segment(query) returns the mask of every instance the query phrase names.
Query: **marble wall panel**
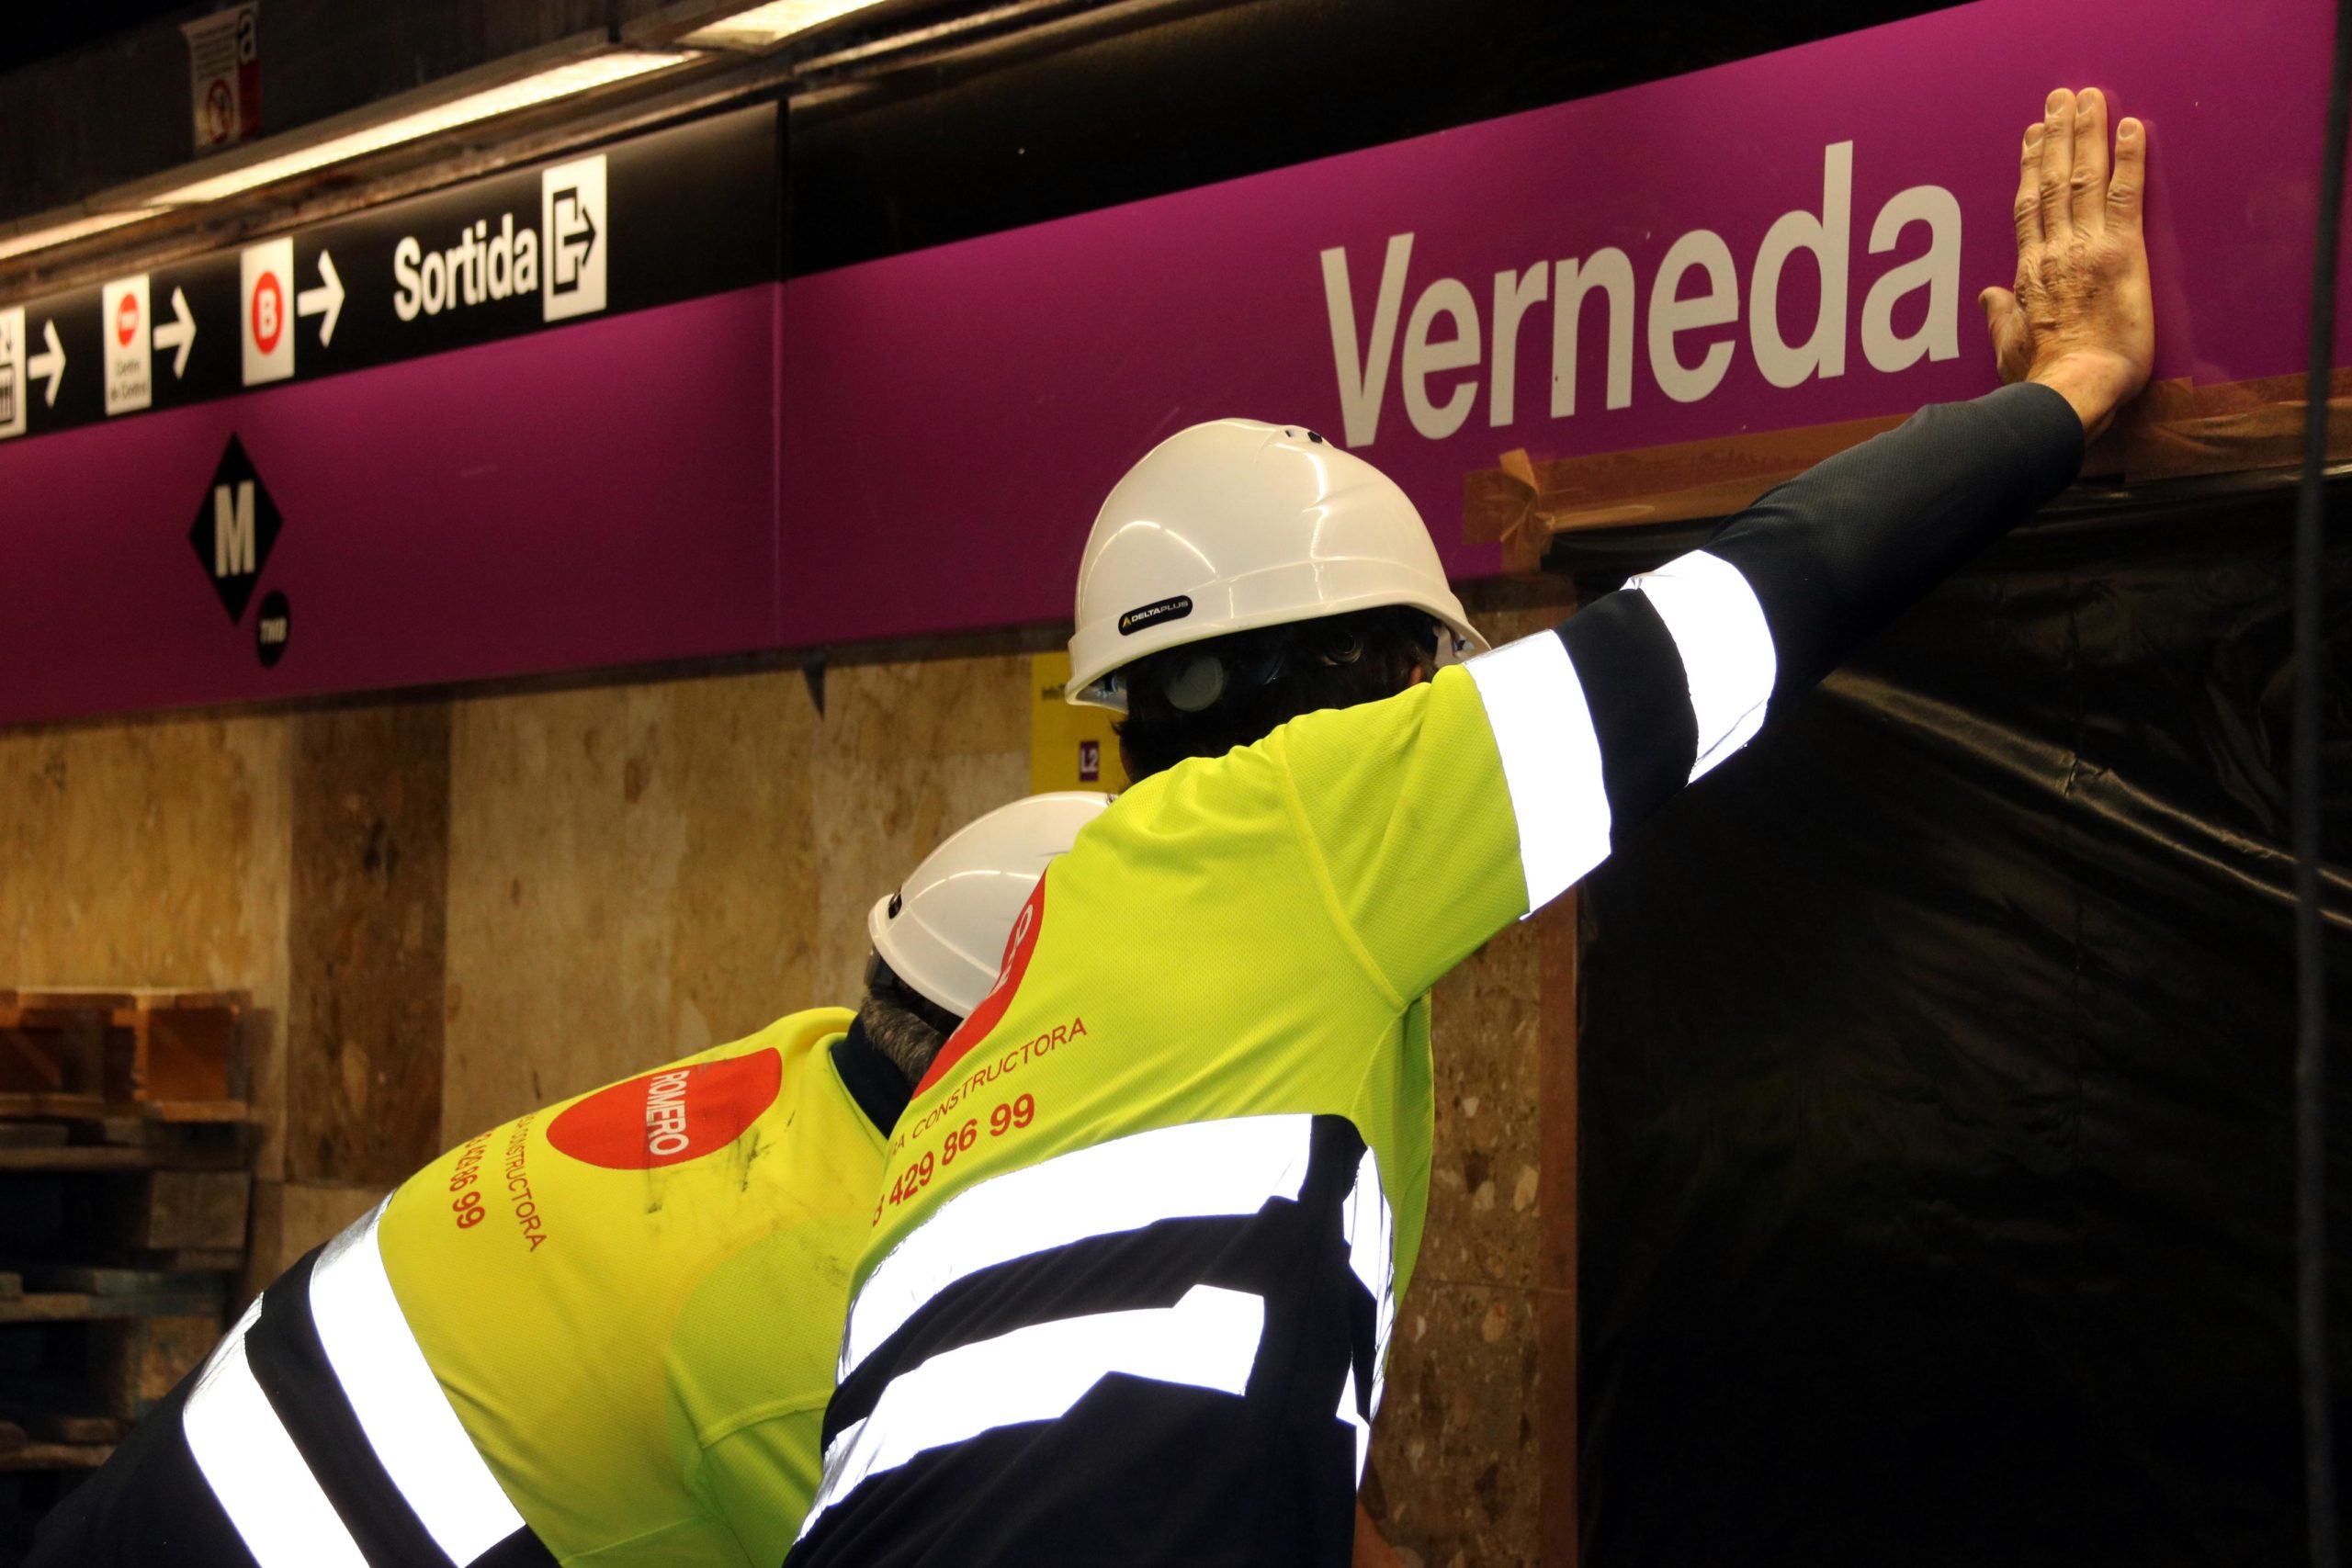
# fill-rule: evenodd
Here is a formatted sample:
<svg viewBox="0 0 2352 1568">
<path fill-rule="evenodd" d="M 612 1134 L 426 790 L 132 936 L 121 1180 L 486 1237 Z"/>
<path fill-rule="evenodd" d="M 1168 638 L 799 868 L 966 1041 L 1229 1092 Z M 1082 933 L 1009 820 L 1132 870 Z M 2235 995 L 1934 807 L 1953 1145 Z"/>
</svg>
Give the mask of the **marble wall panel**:
<svg viewBox="0 0 2352 1568">
<path fill-rule="evenodd" d="M 1417 1279 L 1532 1289 L 1539 1283 L 1541 1152 L 1541 955 L 1536 927 L 1531 922 L 1498 936 L 1441 983 L 1431 997 L 1436 1122 L 1429 1215 Z"/>
<path fill-rule="evenodd" d="M 460 700 L 453 716 L 447 1053 L 441 1112 L 445 1144 L 559 1098 L 744 1034 L 819 999 L 811 983 L 816 926 L 809 823 L 811 757 L 820 741 L 815 708 L 798 672 L 774 671 Z"/>
<path fill-rule="evenodd" d="M 449 716 L 447 704 L 431 702 L 333 708 L 296 720 L 291 781 L 292 873 L 288 923 L 289 982 L 284 1171 L 296 1181 L 350 1185 L 395 1183 L 438 1151 L 442 1071 L 449 804 Z"/>
<path fill-rule="evenodd" d="M 828 671 L 826 712 L 813 759 L 812 802 L 818 874 L 817 981 L 827 996 L 853 999 L 861 993 L 867 910 L 944 839 L 970 819 L 1029 791 L 1029 660 L 1023 654 L 918 659 L 836 666 Z"/>
<path fill-rule="evenodd" d="M 1419 1280 L 1400 1310 L 1387 1372 L 1384 1411 L 1375 1430 L 1365 1503 L 1387 1540 L 1432 1568 L 1549 1568 L 1538 1540 L 1543 1469 L 1539 1462 L 1537 1347 L 1538 1292 Z"/>
<path fill-rule="evenodd" d="M 1375 1501 L 1391 1540 L 1432 1567 L 1544 1562 L 1544 1490 L 1573 1477 L 1572 1444 L 1549 1455 L 1543 1438 L 1562 1429 L 1539 1396 L 1537 1371 L 1549 1234 L 1544 1199 L 1563 1159 L 1573 1168 L 1575 1129 L 1545 1119 L 1544 1092 L 1558 1072 L 1545 1054 L 1573 1033 L 1573 976 L 1546 963 L 1556 920 L 1547 917 L 1502 931 L 1434 989 L 1431 1016 L 1436 1118 L 1429 1213 L 1415 1283 L 1401 1306 L 1385 1404 L 1374 1433 Z M 1539 582 L 1484 584 L 1466 599 L 1474 622 L 1497 645 L 1555 625 L 1570 607 L 1557 586 Z M 1555 1337 L 1574 1327 L 1552 1298 Z"/>
</svg>

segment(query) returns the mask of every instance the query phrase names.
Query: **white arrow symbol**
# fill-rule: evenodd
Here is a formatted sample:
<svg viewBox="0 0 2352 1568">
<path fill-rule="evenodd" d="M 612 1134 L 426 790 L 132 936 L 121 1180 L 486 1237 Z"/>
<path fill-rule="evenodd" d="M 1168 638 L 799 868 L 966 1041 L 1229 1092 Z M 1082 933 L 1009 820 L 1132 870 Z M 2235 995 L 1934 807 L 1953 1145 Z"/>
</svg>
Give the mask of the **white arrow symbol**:
<svg viewBox="0 0 2352 1568">
<path fill-rule="evenodd" d="M 330 343 L 346 294 L 329 254 L 323 250 L 318 258 L 322 285 L 300 291 L 297 299 L 298 315 L 305 317 L 323 313 L 325 319 L 322 324 L 320 342 L 322 347 Z"/>
<path fill-rule="evenodd" d="M 52 321 L 43 322 L 43 339 L 47 346 L 47 353 L 30 356 L 27 366 L 28 379 L 46 379 L 45 405 L 53 407 L 66 365 L 66 357 Z"/>
<path fill-rule="evenodd" d="M 181 378 L 197 331 L 197 326 L 181 288 L 175 287 L 170 300 L 175 320 L 167 323 L 159 323 L 153 329 L 153 344 L 155 350 L 176 349 L 172 364 L 175 378 Z"/>
</svg>

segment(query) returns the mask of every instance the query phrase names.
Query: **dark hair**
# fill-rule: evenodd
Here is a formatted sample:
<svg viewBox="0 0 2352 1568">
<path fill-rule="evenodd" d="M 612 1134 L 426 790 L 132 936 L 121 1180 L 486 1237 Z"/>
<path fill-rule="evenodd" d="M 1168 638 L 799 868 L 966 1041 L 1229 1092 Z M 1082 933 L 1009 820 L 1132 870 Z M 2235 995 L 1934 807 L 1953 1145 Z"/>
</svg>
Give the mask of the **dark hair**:
<svg viewBox="0 0 2352 1568">
<path fill-rule="evenodd" d="M 1291 717 L 1326 708 L 1342 707 L 1395 694 L 1410 684 L 1415 668 L 1433 665 L 1441 631 L 1429 614 L 1408 606 L 1385 606 L 1250 630 L 1166 649 L 1141 659 L 1125 671 L 1128 714 L 1115 728 L 1132 777 L 1140 780 L 1193 756 L 1213 757 L 1254 742 Z"/>
<path fill-rule="evenodd" d="M 904 1075 L 910 1086 L 919 1083 L 941 1048 L 963 1020 L 923 997 L 896 975 L 877 953 L 870 953 L 865 974 L 866 994 L 856 1014 L 867 1039 Z"/>
</svg>

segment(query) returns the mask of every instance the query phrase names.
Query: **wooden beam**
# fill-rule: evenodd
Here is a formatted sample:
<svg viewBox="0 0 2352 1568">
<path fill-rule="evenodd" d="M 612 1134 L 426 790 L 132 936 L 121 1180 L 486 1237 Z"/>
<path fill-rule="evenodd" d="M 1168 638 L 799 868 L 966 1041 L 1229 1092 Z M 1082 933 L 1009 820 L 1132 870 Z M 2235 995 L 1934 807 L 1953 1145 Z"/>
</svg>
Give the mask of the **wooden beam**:
<svg viewBox="0 0 2352 1568">
<path fill-rule="evenodd" d="M 74 1469 L 94 1469 L 105 1462 L 114 1451 L 113 1444 L 88 1445 L 49 1443 L 28 1443 L 13 1450 L 0 1451 L 0 1472 L 22 1472 Z"/>
</svg>

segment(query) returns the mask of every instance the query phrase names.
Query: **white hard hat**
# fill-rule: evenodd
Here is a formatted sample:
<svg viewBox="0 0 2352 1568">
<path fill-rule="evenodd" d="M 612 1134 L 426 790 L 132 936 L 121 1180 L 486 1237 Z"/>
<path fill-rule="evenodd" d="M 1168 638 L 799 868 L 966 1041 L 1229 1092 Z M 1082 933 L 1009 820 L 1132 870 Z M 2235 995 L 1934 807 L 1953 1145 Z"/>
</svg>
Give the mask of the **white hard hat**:
<svg viewBox="0 0 2352 1568">
<path fill-rule="evenodd" d="M 1113 797 L 1103 794 L 1074 791 L 1042 794 L 1012 802 L 978 818 L 948 838 L 908 876 L 899 890 L 876 901 L 868 915 L 871 946 L 899 978 L 928 1000 L 960 1017 L 976 1008 L 997 980 L 1006 941 L 1021 908 L 1053 858 L 1068 851 L 1079 831 L 1103 811 Z"/>
<path fill-rule="evenodd" d="M 1368 463 L 1302 426 L 1224 419 L 1180 430 L 1146 455 L 1113 489 L 1098 513 L 1082 558 L 1076 599 L 1068 701 L 1125 711 L 1120 671 L 1148 653 L 1234 632 L 1388 605 L 1419 607 L 1451 630 L 1446 656 L 1487 649 L 1450 587 L 1425 524 L 1401 488 Z"/>
</svg>

